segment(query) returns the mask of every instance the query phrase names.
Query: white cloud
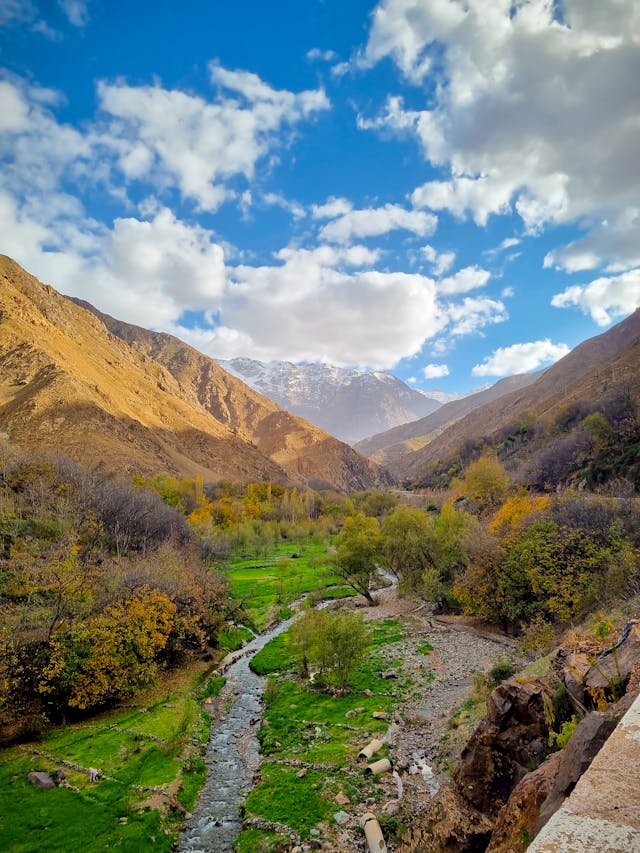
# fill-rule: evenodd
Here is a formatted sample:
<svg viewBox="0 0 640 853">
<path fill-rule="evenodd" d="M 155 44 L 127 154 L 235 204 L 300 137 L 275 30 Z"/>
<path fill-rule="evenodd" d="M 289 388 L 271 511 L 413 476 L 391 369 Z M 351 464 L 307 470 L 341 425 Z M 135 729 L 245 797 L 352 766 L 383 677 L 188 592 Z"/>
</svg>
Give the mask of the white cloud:
<svg viewBox="0 0 640 853">
<path fill-rule="evenodd" d="M 86 26 L 89 20 L 88 3 L 86 0 L 58 0 L 58 4 L 72 25 L 79 28 Z"/>
<path fill-rule="evenodd" d="M 334 62 L 338 59 L 338 55 L 334 50 L 328 49 L 324 50 L 317 48 L 313 48 L 306 52 L 306 59 L 312 62 L 319 61 L 330 62 Z"/>
<path fill-rule="evenodd" d="M 263 202 L 268 205 L 278 207 L 286 211 L 295 219 L 300 219 L 306 217 L 306 212 L 303 206 L 297 202 L 288 199 L 278 193 L 268 192 L 262 195 Z"/>
<path fill-rule="evenodd" d="M 432 265 L 434 275 L 439 277 L 449 270 L 454 263 L 456 258 L 456 253 L 452 251 L 438 252 L 432 245 L 426 245 L 420 249 L 422 256 Z"/>
<path fill-rule="evenodd" d="M 220 315 L 222 327 L 214 331 L 206 351 L 220 358 L 251 352 L 256 358 L 320 361 L 329 359 L 334 364 L 356 364 L 379 368 L 390 367 L 402 358 L 419 352 L 425 340 L 444 328 L 448 319 L 437 303 L 434 281 L 423 276 L 372 271 L 349 272 L 345 267 L 354 260 L 351 249 L 322 246 L 314 250 L 286 249 L 278 253 L 279 265 L 258 267 L 240 266 L 233 270 Z"/>
<path fill-rule="evenodd" d="M 475 265 L 463 268 L 451 276 L 443 279 L 438 283 L 438 288 L 441 293 L 448 294 L 454 294 L 465 293 L 471 290 L 485 286 L 491 276 L 490 272 Z"/>
<path fill-rule="evenodd" d="M 0 25 L 5 27 L 32 22 L 35 18 L 37 14 L 37 8 L 33 0 L 0 0 Z"/>
<path fill-rule="evenodd" d="M 555 307 L 577 307 L 590 316 L 600 326 L 609 325 L 613 320 L 631 314 L 640 304 L 640 267 L 615 276 L 598 278 L 585 285 L 575 285 L 554 296 L 551 304 Z"/>
<path fill-rule="evenodd" d="M 586 236 L 573 242 L 566 246 L 548 253 L 544 260 L 544 267 L 554 267 L 571 273 L 586 270 L 595 269 L 607 263 L 607 271 L 614 272 L 640 265 L 640 207 L 630 207 L 612 222 L 604 221 L 594 226 Z"/>
<path fill-rule="evenodd" d="M 425 366 L 422 370 L 424 377 L 428 379 L 444 377 L 449 375 L 449 369 L 447 365 L 443 364 L 436 364 L 432 363 Z"/>
<path fill-rule="evenodd" d="M 544 365 L 555 362 L 569 353 L 569 348 L 565 343 L 555 344 L 548 339 L 533 342 L 516 344 L 506 347 L 498 348 L 480 364 L 475 365 L 472 369 L 472 376 L 504 376 L 533 371 Z"/>
<path fill-rule="evenodd" d="M 503 322 L 508 319 L 508 314 L 505 306 L 501 301 L 488 298 L 480 298 L 466 297 L 461 303 L 449 304 L 447 308 L 447 313 L 452 325 L 451 334 L 458 336 L 473 334 L 487 326 Z"/>
<path fill-rule="evenodd" d="M 348 243 L 354 238 L 359 239 L 382 235 L 394 230 L 407 230 L 418 236 L 426 236 L 433 233 L 437 225 L 437 217 L 431 214 L 420 211 L 409 211 L 396 204 L 387 204 L 383 207 L 349 211 L 323 227 L 320 232 L 320 239 L 341 243 Z"/>
<path fill-rule="evenodd" d="M 312 217 L 315 219 L 332 219 L 345 214 L 352 210 L 352 205 L 349 199 L 331 196 L 327 199 L 325 203 L 321 205 L 312 205 L 311 208 Z"/>
<path fill-rule="evenodd" d="M 194 199 L 202 210 L 215 210 L 231 193 L 226 183 L 234 176 L 242 175 L 248 180 L 253 178 L 257 163 L 282 142 L 284 130 L 330 107 L 323 89 L 305 91 L 298 93 L 274 89 L 250 72 L 228 70 L 212 62 L 209 67 L 212 83 L 220 88 L 218 95 L 212 101 L 177 90 L 168 90 L 158 86 L 133 86 L 99 82 L 98 92 L 101 108 L 109 117 L 105 141 L 117 155 L 120 169 L 127 180 L 144 180 L 154 183 L 160 188 L 176 184 L 184 197 Z"/>
<path fill-rule="evenodd" d="M 561 5 L 547 0 L 524 2 L 469 0 L 463 4 L 457 0 L 381 0 L 374 11 L 370 35 L 359 63 L 369 67 L 389 56 L 412 83 L 422 85 L 428 75 L 429 109 L 407 110 L 400 98 L 390 98 L 384 112 L 375 119 L 360 119 L 359 126 L 414 135 L 431 164 L 449 169 L 450 179 L 428 182 L 414 191 L 413 202 L 418 207 L 448 211 L 460 218 L 470 214 L 478 225 L 484 225 L 490 216 L 517 212 L 530 234 L 548 225 L 578 222 L 596 234 L 572 253 L 555 255 L 554 261 L 574 270 L 603 259 L 620 270 L 636 262 L 638 241 L 628 232 L 621 247 L 619 238 L 640 194 L 640 172 L 637 167 L 637 142 L 640 131 L 640 89 L 637 85 L 640 15 L 637 2 L 565 0 Z M 611 237 L 598 236 L 601 222 L 607 222 Z"/>
</svg>

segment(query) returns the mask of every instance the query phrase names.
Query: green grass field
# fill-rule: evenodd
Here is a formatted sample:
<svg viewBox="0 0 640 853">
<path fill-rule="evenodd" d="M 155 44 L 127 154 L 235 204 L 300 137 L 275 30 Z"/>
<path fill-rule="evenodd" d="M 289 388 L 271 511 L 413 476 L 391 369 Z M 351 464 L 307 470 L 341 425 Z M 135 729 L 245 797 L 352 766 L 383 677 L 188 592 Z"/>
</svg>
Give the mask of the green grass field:
<svg viewBox="0 0 640 853">
<path fill-rule="evenodd" d="M 252 661 L 253 668 L 269 676 L 265 699 L 265 714 L 259 734 L 264 760 L 260 773 L 260 781 L 248 796 L 245 806 L 246 815 L 286 824 L 306 839 L 314 826 L 331 824 L 333 813 L 338 810 L 334 797 L 341 790 L 355 803 L 372 796 L 378 801 L 381 789 L 376 781 L 359 773 L 346 775 L 345 769 L 362 770 L 362 765 L 356 760 L 357 753 L 367 740 L 386 731 L 390 721 L 373 719 L 373 711 L 392 712 L 412 686 L 410 680 L 404 677 L 394 644 L 403 639 L 404 630 L 397 621 L 372 623 L 371 643 L 366 660 L 353 674 L 349 683 L 350 692 L 341 696 L 313 690 L 308 683 L 301 683 L 295 675 L 295 663 L 290 654 L 286 633 L 272 640 Z M 242 832 L 234 844 L 238 853 L 267 853 L 278 848 L 279 839 L 276 833 L 250 829 Z M 331 770 L 320 772 L 309 770 L 302 778 L 298 778 L 299 767 L 273 763 L 282 760 L 294 760 L 330 766 Z M 380 672 L 393 666 L 400 677 L 392 681 L 380 678 Z M 364 695 L 364 689 L 370 690 L 373 695 Z M 355 716 L 345 716 L 358 708 Z"/>
<path fill-rule="evenodd" d="M 229 580 L 232 597 L 243 603 L 246 612 L 254 627 L 259 631 L 289 614 L 289 607 L 295 601 L 309 594 L 315 599 L 326 597 L 343 597 L 354 594 L 352 590 L 342 585 L 339 578 L 334 574 L 325 545 L 310 542 L 300 545 L 289 542 L 284 542 L 275 546 L 267 558 L 238 559 L 229 563 L 224 571 Z"/>
<path fill-rule="evenodd" d="M 92 853 L 114 850 L 136 852 L 149 850 L 170 852 L 177 838 L 181 823 L 180 815 L 166 807 L 156 808 L 168 800 L 149 790 L 138 790 L 135 786 L 146 788 L 160 787 L 174 796 L 187 809 L 192 808 L 206 771 L 201 751 L 208 738 L 210 720 L 200 709 L 202 696 L 216 694 L 223 680 L 208 682 L 192 671 L 183 673 L 181 684 L 172 683 L 165 697 L 157 687 L 154 696 L 147 696 L 147 705 L 94 717 L 91 721 L 74 724 L 52 730 L 41 741 L 4 750 L 0 767 L 0 849 L 9 853 L 35 853 L 80 850 Z M 53 771 L 63 768 L 69 786 L 43 791 L 30 786 L 26 775 L 33 770 Z M 88 767 L 99 767 L 105 775 L 114 778 L 91 783 L 87 771 Z M 65 761 L 86 769 L 79 771 L 64 765 Z"/>
</svg>

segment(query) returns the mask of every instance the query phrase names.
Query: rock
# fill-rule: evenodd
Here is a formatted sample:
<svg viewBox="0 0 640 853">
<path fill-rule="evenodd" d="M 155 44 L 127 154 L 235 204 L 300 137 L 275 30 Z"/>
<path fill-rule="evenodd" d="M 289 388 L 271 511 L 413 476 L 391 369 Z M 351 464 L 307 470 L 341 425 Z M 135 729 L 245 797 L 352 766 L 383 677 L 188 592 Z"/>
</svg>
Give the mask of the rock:
<svg viewBox="0 0 640 853">
<path fill-rule="evenodd" d="M 526 849 L 527 843 L 523 843 L 523 839 L 532 840 L 562 804 L 631 705 L 634 697 L 630 694 L 603 712 L 591 712 L 580 722 L 564 750 L 554 753 L 536 770 L 526 775 L 516 787 L 498 816 L 487 853 L 520 853 Z"/>
<path fill-rule="evenodd" d="M 345 717 L 350 719 L 355 717 L 356 715 L 356 711 L 352 709 L 353 710 L 350 710 L 345 713 Z"/>
<path fill-rule="evenodd" d="M 487 705 L 487 712 L 461 753 L 461 758 L 453 779 L 457 788 L 474 807 L 487 815 L 495 816 L 508 799 L 514 788 L 526 774 L 539 766 L 550 751 L 547 743 L 549 730 L 545 717 L 545 703 L 550 701 L 548 690 L 540 681 L 520 683 L 514 679 L 508 679 L 492 692 Z"/>
<path fill-rule="evenodd" d="M 540 767 L 525 776 L 514 789 L 508 801 L 498 814 L 487 853 L 522 853 L 535 833 L 535 827 L 539 818 L 540 809 L 552 789 L 555 775 L 562 759 L 562 752 L 555 752 Z"/>
<path fill-rule="evenodd" d="M 387 670 L 386 670 L 381 673 L 381 677 L 384 679 L 396 679 L 397 677 L 397 671 L 394 669 L 389 669 Z"/>
<path fill-rule="evenodd" d="M 373 696 L 373 692 L 369 689 L 365 689 L 363 692 L 365 696 L 369 697 Z"/>
<path fill-rule="evenodd" d="M 339 805 L 346 805 L 350 803 L 350 798 L 341 791 L 334 798 L 335 802 Z"/>
<path fill-rule="evenodd" d="M 640 657 L 640 623 L 634 619 L 627 637 L 614 652 L 599 657 L 587 673 L 585 680 L 585 687 L 597 690 L 603 690 L 606 694 L 610 693 L 613 684 L 622 682 L 626 684 Z"/>
<path fill-rule="evenodd" d="M 336 823 L 341 826 L 345 824 L 349 821 L 349 815 L 344 811 L 337 811 L 333 816 Z"/>
<path fill-rule="evenodd" d="M 66 780 L 66 773 L 62 768 L 58 768 L 54 774 L 54 778 L 55 782 L 59 785 Z"/>
<path fill-rule="evenodd" d="M 425 812 L 417 819 L 403 836 L 400 843 L 396 848 L 396 853 L 454 853 L 476 853 L 484 849 L 491 833 L 491 820 L 471 806 L 453 788 L 447 787 L 442 789 L 431 802 Z"/>
<path fill-rule="evenodd" d="M 303 768 L 296 773 L 296 777 L 300 779 L 304 778 L 307 774 L 307 769 Z"/>
<path fill-rule="evenodd" d="M 382 812 L 389 816 L 395 816 L 399 813 L 400 809 L 400 804 L 398 800 L 391 800 L 382 807 Z"/>
<path fill-rule="evenodd" d="M 366 799 L 366 804 L 369 808 L 370 807 L 374 806 L 376 802 L 375 798 L 371 797 L 370 797 Z"/>
<path fill-rule="evenodd" d="M 387 712 L 375 711 L 371 714 L 374 719 L 379 719 L 384 720 L 388 719 L 390 715 Z"/>
<path fill-rule="evenodd" d="M 357 715 L 365 712 L 366 708 L 361 706 L 354 709 Z"/>
<path fill-rule="evenodd" d="M 310 829 L 310 835 L 316 837 L 320 836 L 321 832 L 316 828 L 314 827 Z"/>
<path fill-rule="evenodd" d="M 558 663 L 561 663 L 561 671 L 560 676 L 565 685 L 570 696 L 575 709 L 579 709 L 584 706 L 584 682 L 591 665 L 589 662 L 587 654 L 579 652 L 570 653 L 565 656 L 559 653 L 558 658 Z"/>
<path fill-rule="evenodd" d="M 27 778 L 31 785 L 42 790 L 49 790 L 55 788 L 55 782 L 49 773 L 42 771 L 33 771 L 28 774 Z"/>
</svg>

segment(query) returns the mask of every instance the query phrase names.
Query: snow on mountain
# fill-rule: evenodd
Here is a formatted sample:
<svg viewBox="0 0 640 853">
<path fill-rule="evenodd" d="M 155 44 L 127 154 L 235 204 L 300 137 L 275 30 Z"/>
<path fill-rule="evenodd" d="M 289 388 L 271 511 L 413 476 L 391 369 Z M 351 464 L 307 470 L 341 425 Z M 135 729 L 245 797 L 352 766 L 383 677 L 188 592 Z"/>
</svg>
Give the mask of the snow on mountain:
<svg viewBox="0 0 640 853">
<path fill-rule="evenodd" d="M 410 387 L 396 377 L 382 371 L 366 372 L 319 363 L 296 365 L 290 362 L 276 361 L 265 363 L 247 358 L 218 361 L 223 368 L 291 412 L 308 420 L 346 442 L 353 443 L 363 438 L 424 416 L 439 408 L 440 402 Z"/>
</svg>

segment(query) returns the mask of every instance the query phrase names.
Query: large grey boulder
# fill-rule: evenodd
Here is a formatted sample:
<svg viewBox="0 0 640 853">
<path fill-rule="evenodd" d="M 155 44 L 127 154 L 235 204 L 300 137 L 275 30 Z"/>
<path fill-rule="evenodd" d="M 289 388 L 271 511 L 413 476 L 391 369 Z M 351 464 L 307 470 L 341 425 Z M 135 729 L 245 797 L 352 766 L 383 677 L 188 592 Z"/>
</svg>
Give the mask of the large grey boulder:
<svg viewBox="0 0 640 853">
<path fill-rule="evenodd" d="M 42 790 L 49 790 L 55 788 L 55 782 L 49 773 L 42 771 L 33 771 L 28 774 L 27 778 L 31 785 Z"/>
</svg>

